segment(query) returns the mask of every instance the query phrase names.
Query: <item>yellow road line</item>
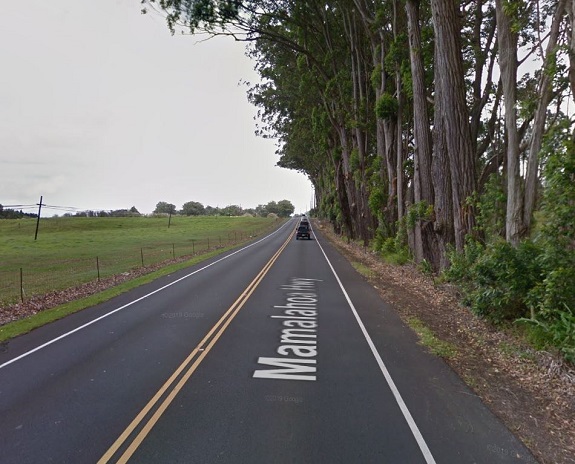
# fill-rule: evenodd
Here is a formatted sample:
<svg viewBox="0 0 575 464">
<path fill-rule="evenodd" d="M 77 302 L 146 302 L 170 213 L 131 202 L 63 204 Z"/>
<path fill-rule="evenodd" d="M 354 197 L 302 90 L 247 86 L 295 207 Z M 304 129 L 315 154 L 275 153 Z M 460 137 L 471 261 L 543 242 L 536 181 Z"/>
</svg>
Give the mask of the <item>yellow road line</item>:
<svg viewBox="0 0 575 464">
<path fill-rule="evenodd" d="M 199 353 L 196 359 L 170 392 L 122 455 L 117 462 L 122 463 L 127 462 L 188 380 L 246 302 L 293 237 L 294 230 L 289 237 L 248 286 L 212 328 L 208 333 L 145 406 L 114 443 L 99 460 L 98 464 L 107 464 L 114 455 L 164 395 L 181 374 Z"/>
</svg>

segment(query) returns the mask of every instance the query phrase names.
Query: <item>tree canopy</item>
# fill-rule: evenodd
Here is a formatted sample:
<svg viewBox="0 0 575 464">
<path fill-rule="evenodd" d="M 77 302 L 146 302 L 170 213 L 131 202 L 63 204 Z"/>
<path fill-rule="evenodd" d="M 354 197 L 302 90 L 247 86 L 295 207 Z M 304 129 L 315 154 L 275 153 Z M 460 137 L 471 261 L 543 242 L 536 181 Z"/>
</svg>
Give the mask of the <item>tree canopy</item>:
<svg viewBox="0 0 575 464">
<path fill-rule="evenodd" d="M 575 218 L 575 192 L 566 185 L 573 180 L 571 158 L 575 137 L 573 114 L 575 87 L 575 7 L 571 0 L 471 0 L 463 3 L 450 0 L 335 0 L 326 2 L 247 0 L 150 0 L 144 4 L 162 10 L 172 31 L 230 36 L 245 41 L 262 81 L 249 89 L 248 98 L 258 109 L 260 136 L 278 139 L 278 165 L 305 173 L 314 185 L 318 216 L 331 220 L 335 230 L 383 252 L 402 252 L 434 271 L 463 268 L 480 272 L 480 257 L 496 256 L 529 266 L 533 260 L 543 259 L 532 289 L 521 289 L 522 298 L 512 316 L 562 314 L 565 321 L 575 317 L 556 307 L 552 312 L 547 292 L 560 292 L 553 276 L 561 275 L 564 282 L 575 282 L 575 243 L 571 235 L 562 233 L 566 217 Z M 575 297 L 566 290 L 558 301 L 575 312 Z M 499 295 L 493 288 L 483 289 L 477 295 Z M 509 303 L 490 301 L 495 307 Z M 475 246 L 485 251 L 474 254 Z"/>
<path fill-rule="evenodd" d="M 156 204 L 156 209 L 152 212 L 155 214 L 172 214 L 176 212 L 176 206 L 173 204 L 162 201 L 161 201 Z"/>
</svg>

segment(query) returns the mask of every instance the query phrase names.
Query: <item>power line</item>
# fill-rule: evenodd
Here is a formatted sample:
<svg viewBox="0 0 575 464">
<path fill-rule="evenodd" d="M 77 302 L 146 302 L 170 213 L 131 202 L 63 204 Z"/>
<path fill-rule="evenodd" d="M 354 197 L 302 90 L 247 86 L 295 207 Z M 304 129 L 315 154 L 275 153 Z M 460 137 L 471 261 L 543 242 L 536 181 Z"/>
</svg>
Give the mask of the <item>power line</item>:
<svg viewBox="0 0 575 464">
<path fill-rule="evenodd" d="M 110 212 L 115 210 L 102 208 L 95 209 L 74 207 L 72 206 L 52 205 L 44 204 L 43 202 L 42 207 L 44 208 L 68 212 L 81 212 L 94 211 L 99 212 L 101 211 Z M 6 205 L 2 204 L 2 207 L 6 209 L 6 208 L 31 209 L 35 209 L 40 205 L 36 204 L 20 204 Z"/>
<path fill-rule="evenodd" d="M 65 206 L 47 205 L 43 205 L 47 208 L 58 210 L 69 211 L 73 212 L 78 211 L 82 211 L 81 209 L 74 207 Z"/>
</svg>

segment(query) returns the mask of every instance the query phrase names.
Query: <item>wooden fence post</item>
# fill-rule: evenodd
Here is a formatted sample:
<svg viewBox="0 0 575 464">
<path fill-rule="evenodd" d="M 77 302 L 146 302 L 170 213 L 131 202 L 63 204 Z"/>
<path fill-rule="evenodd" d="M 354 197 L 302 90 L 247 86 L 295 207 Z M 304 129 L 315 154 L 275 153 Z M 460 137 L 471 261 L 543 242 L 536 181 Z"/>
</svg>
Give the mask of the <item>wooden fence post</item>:
<svg viewBox="0 0 575 464">
<path fill-rule="evenodd" d="M 23 283 L 23 268 L 20 268 L 20 293 L 21 301 L 23 304 L 24 300 L 24 296 Z"/>
</svg>

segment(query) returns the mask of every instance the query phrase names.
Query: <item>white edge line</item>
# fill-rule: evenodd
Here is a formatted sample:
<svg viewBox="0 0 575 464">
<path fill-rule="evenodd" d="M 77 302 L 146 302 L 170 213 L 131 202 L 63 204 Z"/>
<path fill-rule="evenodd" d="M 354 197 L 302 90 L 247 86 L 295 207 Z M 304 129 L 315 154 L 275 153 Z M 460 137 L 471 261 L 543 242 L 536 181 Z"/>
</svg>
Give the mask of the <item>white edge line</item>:
<svg viewBox="0 0 575 464">
<path fill-rule="evenodd" d="M 380 355 L 377 350 L 360 317 L 341 281 L 325 252 L 323 248 L 316 237 L 316 241 L 321 250 L 339 285 L 352 311 L 369 346 L 386 380 L 397 403 L 400 408 L 409 427 L 425 459 L 427 464 L 435 464 L 435 461 L 423 437 L 403 399 Z"/>
<path fill-rule="evenodd" d="M 289 221 L 271 233 L 257 241 L 252 243 L 221 258 L 168 284 L 124 305 L 113 310 L 93 320 L 78 327 L 55 338 L 4 363 L 0 365 L 0 369 L 1 369 L 42 349 L 105 318 L 130 306 L 170 287 L 175 284 L 192 276 L 214 265 L 257 244 L 267 239 L 284 228 L 291 221 Z"/>
</svg>

